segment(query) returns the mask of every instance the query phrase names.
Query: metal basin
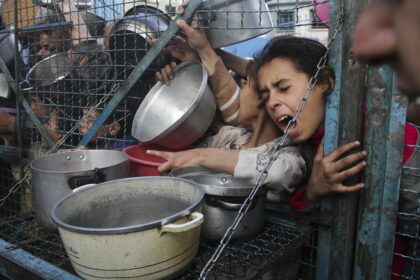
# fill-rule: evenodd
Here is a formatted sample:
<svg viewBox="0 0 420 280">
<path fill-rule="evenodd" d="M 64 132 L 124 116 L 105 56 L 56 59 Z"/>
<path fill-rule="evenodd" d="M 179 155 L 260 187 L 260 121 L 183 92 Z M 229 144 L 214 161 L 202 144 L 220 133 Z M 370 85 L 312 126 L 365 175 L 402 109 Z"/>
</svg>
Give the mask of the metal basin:
<svg viewBox="0 0 420 280">
<path fill-rule="evenodd" d="M 269 32 L 273 29 L 273 25 L 267 4 L 265 0 L 206 0 L 199 8 L 202 12 L 200 16 L 206 18 L 200 22 L 206 29 L 207 36 L 211 44 L 214 48 L 218 48 L 238 43 L 251 39 Z"/>
<path fill-rule="evenodd" d="M 189 146 L 201 137 L 209 127 L 214 117 L 216 109 L 215 99 L 207 83 L 207 73 L 203 66 L 197 61 L 190 61 L 177 66 L 174 72 L 174 78 L 169 86 L 158 82 L 148 93 L 139 108 L 133 120 L 132 135 L 142 143 L 158 144 L 173 149 L 183 148 Z"/>
</svg>

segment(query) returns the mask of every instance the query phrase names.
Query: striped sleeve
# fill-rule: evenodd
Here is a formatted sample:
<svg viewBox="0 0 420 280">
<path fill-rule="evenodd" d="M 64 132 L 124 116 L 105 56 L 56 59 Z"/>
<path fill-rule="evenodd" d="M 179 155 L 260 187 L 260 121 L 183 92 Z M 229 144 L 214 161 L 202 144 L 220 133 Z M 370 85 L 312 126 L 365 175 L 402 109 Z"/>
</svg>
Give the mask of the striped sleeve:
<svg viewBox="0 0 420 280">
<path fill-rule="evenodd" d="M 216 99 L 217 105 L 221 113 L 223 118 L 226 123 L 232 125 L 236 125 L 238 120 L 239 112 L 239 103 L 240 89 L 238 85 L 237 85 L 220 58 L 219 57 L 215 67 L 215 71 L 209 78 L 210 84 Z"/>
</svg>

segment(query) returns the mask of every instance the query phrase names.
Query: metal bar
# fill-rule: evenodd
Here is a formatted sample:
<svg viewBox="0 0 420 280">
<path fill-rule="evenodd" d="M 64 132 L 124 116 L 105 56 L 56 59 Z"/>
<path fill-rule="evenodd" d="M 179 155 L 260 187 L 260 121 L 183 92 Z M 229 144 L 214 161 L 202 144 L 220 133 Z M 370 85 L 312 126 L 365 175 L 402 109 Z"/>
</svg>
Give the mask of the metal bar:
<svg viewBox="0 0 420 280">
<path fill-rule="evenodd" d="M 19 89 L 16 85 L 16 82 L 11 75 L 6 66 L 2 58 L 0 56 L 0 68 L 9 84 L 15 93 L 17 98 L 27 113 L 29 117 L 36 127 L 41 134 L 47 142 L 50 147 L 54 147 L 54 144 L 39 120 L 32 110 L 26 99 L 21 96 Z"/>
<path fill-rule="evenodd" d="M 165 32 L 146 54 L 130 74 L 125 82 L 123 82 L 95 122 L 79 143 L 79 145 L 87 145 L 96 134 L 99 129 L 117 106 L 146 70 L 166 45 L 179 30 L 178 27 L 173 20 Z M 188 5 L 183 16 L 176 19 L 188 20 L 193 14 L 203 0 L 191 0 Z"/>
<path fill-rule="evenodd" d="M 19 31 L 26 31 L 24 32 L 31 31 L 45 30 L 54 29 L 65 28 L 73 26 L 71 21 L 66 21 L 68 22 L 59 22 L 43 24 L 33 25 L 27 26 L 19 29 Z"/>
<path fill-rule="evenodd" d="M 19 180 L 20 182 L 24 175 L 23 159 L 22 150 L 23 145 L 21 120 L 21 110 L 20 110 L 18 94 L 16 94 L 15 105 L 16 103 L 16 108 L 15 129 L 17 137 L 17 144 L 19 148 L 17 151 L 17 157 L 19 165 Z M 15 68 L 14 66 L 15 73 L 15 77 L 20 77 L 21 68 L 18 62 L 18 56 L 19 52 L 18 47 L 18 39 L 16 29 L 13 29 L 14 36 L 13 36 L 15 51 L 14 60 Z M 17 13 L 18 5 L 17 1 L 14 1 L 14 26 L 19 26 L 17 25 L 18 19 Z"/>
<path fill-rule="evenodd" d="M 356 140 L 361 140 L 362 114 L 362 109 L 364 86 L 364 67 L 353 60 L 350 49 L 355 22 L 362 8 L 362 1 L 344 0 L 345 20 L 341 34 L 337 35 L 336 41 L 330 55 L 330 65 L 334 69 L 336 77 L 335 90 L 328 99 L 326 110 L 324 154 L 328 154 L 343 144 Z M 351 279 L 353 268 L 354 241 L 355 237 L 357 217 L 357 194 L 345 194 L 326 198 L 321 201 L 321 213 L 328 213 L 332 215 L 332 227 L 326 227 L 320 226 L 318 242 L 316 279 Z M 339 10 L 341 0 L 330 1 L 330 34 L 334 31 L 337 21 L 335 16 Z M 356 183 L 357 178 L 353 178 L 345 183 L 351 185 Z"/>
<path fill-rule="evenodd" d="M 369 92 L 367 97 L 366 134 L 365 148 L 368 152 L 366 176 L 366 188 L 362 191 L 359 228 L 357 235 L 354 273 L 355 279 L 391 279 L 391 269 L 397 218 L 400 175 L 402 164 L 402 153 L 404 142 L 404 127 L 406 114 L 407 100 L 396 92 L 393 88 L 393 75 L 391 67 L 370 68 L 368 78 Z"/>
<path fill-rule="evenodd" d="M 75 280 L 79 278 L 42 260 L 23 250 L 15 247 L 11 244 L 5 241 L 0 239 L 0 274 L 9 279 L 42 279 L 53 280 L 57 279 L 68 280 Z"/>
</svg>

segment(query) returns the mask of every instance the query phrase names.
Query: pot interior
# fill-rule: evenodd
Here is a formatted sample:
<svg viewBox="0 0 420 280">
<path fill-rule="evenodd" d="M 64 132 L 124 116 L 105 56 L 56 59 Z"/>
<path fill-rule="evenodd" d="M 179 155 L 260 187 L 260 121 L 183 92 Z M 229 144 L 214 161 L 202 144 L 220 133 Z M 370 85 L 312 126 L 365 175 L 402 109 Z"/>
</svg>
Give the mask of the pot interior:
<svg viewBox="0 0 420 280">
<path fill-rule="evenodd" d="M 55 223 L 64 228 L 75 231 L 102 233 L 117 232 L 124 232 L 152 228 L 183 217 L 195 209 L 202 201 L 204 193 L 196 184 L 182 179 L 161 176 L 163 177 L 140 177 L 111 181 L 83 189 L 72 194 L 59 202 L 53 210 L 52 216 Z"/>
<path fill-rule="evenodd" d="M 62 173 L 80 172 L 85 171 L 110 167 L 120 164 L 126 161 L 128 162 L 128 158 L 126 154 L 120 151 L 96 150 L 82 150 L 80 151 L 67 152 L 51 154 L 38 159 L 31 163 L 31 168 L 37 171 L 45 172 Z"/>
<path fill-rule="evenodd" d="M 192 61 L 190 62 L 181 64 L 176 68 L 174 77 L 169 86 L 158 82 L 149 92 L 137 111 L 133 121 L 133 135 L 138 136 L 141 142 L 149 142 L 169 133 L 191 114 L 198 99 L 203 92 L 203 84 L 206 85 L 207 81 L 207 77 L 201 64 L 197 62 Z"/>
</svg>

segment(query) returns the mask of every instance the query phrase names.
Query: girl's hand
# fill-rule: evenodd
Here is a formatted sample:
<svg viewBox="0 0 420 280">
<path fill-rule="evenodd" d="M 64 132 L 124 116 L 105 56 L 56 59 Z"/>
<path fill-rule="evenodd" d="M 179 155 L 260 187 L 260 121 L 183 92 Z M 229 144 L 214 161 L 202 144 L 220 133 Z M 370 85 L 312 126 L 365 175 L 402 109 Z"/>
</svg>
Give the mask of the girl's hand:
<svg viewBox="0 0 420 280">
<path fill-rule="evenodd" d="M 360 183 L 350 186 L 343 185 L 343 182 L 360 172 L 366 166 L 366 162 L 363 160 L 367 153 L 363 151 L 348 155 L 343 157 L 344 154 L 355 148 L 361 146 L 359 141 L 352 142 L 341 146 L 326 156 L 323 156 L 323 140 L 318 149 L 314 159 L 314 163 L 311 175 L 307 185 L 303 199 L 308 205 L 314 202 L 319 198 L 334 193 L 348 193 L 358 191 L 364 187 L 364 183 Z"/>
<path fill-rule="evenodd" d="M 170 81 L 174 78 L 174 68 L 178 65 L 174 62 L 170 62 L 172 63 L 167 65 L 166 66 L 156 73 L 156 79 L 163 84 L 170 85 Z"/>
<path fill-rule="evenodd" d="M 175 22 L 178 26 L 184 33 L 187 37 L 187 39 L 189 46 L 198 52 L 202 52 L 207 50 L 212 49 L 212 48 L 203 29 L 200 29 L 199 23 L 196 20 L 192 21 L 191 26 L 189 26 L 184 20 L 180 20 L 180 19 Z"/>
<path fill-rule="evenodd" d="M 191 166 L 195 166 L 200 165 L 201 160 L 202 156 L 202 149 L 192 149 L 188 150 L 179 152 L 169 152 L 150 150 L 146 151 L 147 154 L 163 158 L 168 161 L 161 164 L 158 168 L 159 173 L 169 173 L 173 169 Z"/>
</svg>

